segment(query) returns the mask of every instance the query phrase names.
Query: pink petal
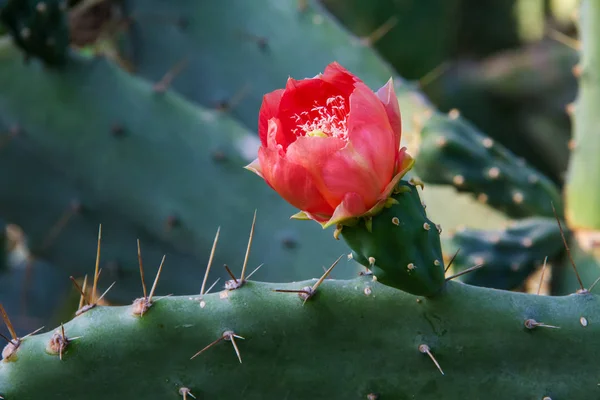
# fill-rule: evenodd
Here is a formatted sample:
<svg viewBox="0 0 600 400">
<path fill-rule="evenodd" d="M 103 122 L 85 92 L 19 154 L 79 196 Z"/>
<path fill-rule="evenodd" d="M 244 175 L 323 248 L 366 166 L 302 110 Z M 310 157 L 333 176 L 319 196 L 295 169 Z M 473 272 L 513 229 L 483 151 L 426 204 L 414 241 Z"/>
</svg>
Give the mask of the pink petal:
<svg viewBox="0 0 600 400">
<path fill-rule="evenodd" d="M 370 168 L 368 163 L 353 149 L 352 145 L 337 137 L 301 137 L 287 149 L 287 157 L 290 161 L 304 166 L 312 176 L 320 192 L 332 208 L 336 208 L 344 199 L 347 193 L 353 192 L 359 194 L 367 204 L 374 204 L 381 192 L 380 184 Z"/>
<path fill-rule="evenodd" d="M 261 147 L 258 154 L 264 179 L 282 198 L 298 209 L 309 212 L 330 215 L 333 211 L 319 192 L 313 179 L 309 173 L 301 166 L 288 161 L 286 158 L 281 156 L 280 152 L 276 149 Z"/>
<path fill-rule="evenodd" d="M 263 146 L 273 149 L 282 149 L 280 150 L 283 154 L 284 150 L 281 144 L 286 142 L 286 138 L 282 129 L 280 120 L 276 118 L 273 118 L 268 121 L 268 130 L 266 136 L 265 142 Z"/>
<path fill-rule="evenodd" d="M 259 113 L 258 131 L 261 142 L 265 147 L 267 145 L 266 140 L 268 129 L 268 121 L 273 118 L 277 117 L 280 103 L 285 89 L 279 89 L 274 91 L 263 96 L 263 101 Z"/>
<path fill-rule="evenodd" d="M 356 88 L 350 99 L 350 111 L 347 122 L 349 140 L 356 152 L 360 154 L 365 160 L 376 179 L 380 192 L 391 181 L 394 171 L 398 149 L 397 136 L 391 126 L 385 109 L 381 101 L 365 84 L 357 83 Z"/>
<path fill-rule="evenodd" d="M 395 93 L 392 78 L 382 87 L 377 91 L 377 95 L 383 104 L 391 126 L 396 136 L 395 139 L 397 149 L 400 145 L 402 124 L 401 123 L 401 116 L 398 101 Z"/>
<path fill-rule="evenodd" d="M 336 62 L 332 62 L 326 67 L 321 77 L 321 79 L 335 86 L 345 99 L 347 102 L 354 89 L 356 82 L 362 82 L 361 80 Z"/>
</svg>

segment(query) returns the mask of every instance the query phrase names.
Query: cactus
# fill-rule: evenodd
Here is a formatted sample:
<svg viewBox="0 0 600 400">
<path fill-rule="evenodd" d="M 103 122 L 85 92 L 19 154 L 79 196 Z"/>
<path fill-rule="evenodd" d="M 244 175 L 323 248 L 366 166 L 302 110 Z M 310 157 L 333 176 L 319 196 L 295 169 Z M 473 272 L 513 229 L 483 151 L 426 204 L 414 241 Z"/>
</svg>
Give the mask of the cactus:
<svg viewBox="0 0 600 400">
<path fill-rule="evenodd" d="M 595 337 L 598 333 L 598 298 L 590 293 L 559 297 L 540 296 L 486 289 L 450 282 L 441 293 L 430 299 L 415 297 L 363 277 L 347 281 L 325 280 L 308 300 L 273 290 L 297 290 L 314 284 L 314 280 L 283 284 L 247 282 L 240 288 L 207 295 L 160 298 L 140 317 L 136 305 L 117 307 L 94 307 L 54 330 L 21 339 L 17 348 L 7 345 L 0 367 L 0 393 L 6 400 L 39 398 L 98 399 L 111 398 L 183 398 L 190 393 L 198 398 L 247 399 L 279 398 L 356 399 L 390 398 L 449 399 L 480 398 L 484 392 L 487 399 L 526 398 L 593 398 L 597 390 L 597 377 L 589 367 L 594 361 Z M 132 377 L 133 371 L 145 379 Z M 525 378 L 518 371 L 529 371 Z"/>
<path fill-rule="evenodd" d="M 0 23 L 4 24 L 12 36 L 15 43 L 29 56 L 38 57 L 48 65 L 55 66 L 63 65 L 66 61 L 69 42 L 69 30 L 67 22 L 66 1 L 62 0 L 9 0 L 0 9 Z"/>
<path fill-rule="evenodd" d="M 444 270 L 440 239 L 441 228 L 428 219 L 420 199 L 417 188 L 413 182 L 401 181 L 397 188 L 397 193 L 392 196 L 392 203 L 381 212 L 374 216 L 349 226 L 341 226 L 341 235 L 352 250 L 353 258 L 371 271 L 379 282 L 413 294 L 429 296 L 436 294 L 442 287 L 444 282 Z"/>
<path fill-rule="evenodd" d="M 578 52 L 572 48 L 552 40 L 547 40 L 499 53 L 477 62 L 469 59 L 453 62 L 438 78 L 423 88 L 435 105 L 442 110 L 458 109 L 463 116 L 497 142 L 502 144 L 518 156 L 526 159 L 529 163 L 556 183 L 562 185 L 568 161 L 568 144 L 571 128 L 565 105 L 573 101 L 577 90 L 577 81 L 572 72 L 578 60 Z"/>
<path fill-rule="evenodd" d="M 558 188 L 547 178 L 518 159 L 501 145 L 481 134 L 471 125 L 457 116 L 453 121 L 433 114 L 424 124 L 420 132 L 419 159 L 415 166 L 417 174 L 426 182 L 454 185 L 459 191 L 469 191 L 481 201 L 506 212 L 510 217 L 519 218 L 535 215 L 553 216 L 552 203 L 557 209 L 562 210 L 561 198 Z"/>
<path fill-rule="evenodd" d="M 597 67 L 600 60 L 600 49 L 597 40 L 600 29 L 600 12 L 597 5 L 590 1 L 583 1 L 580 13 L 580 27 L 582 47 L 579 82 L 580 88 L 574 111 L 574 144 L 570 161 L 565 189 L 566 201 L 568 205 L 567 216 L 570 225 L 578 230 L 600 230 L 600 214 L 597 206 L 600 201 L 600 190 L 596 190 L 597 174 L 600 169 L 600 161 L 597 156 L 600 149 L 600 141 L 596 132 L 598 118 L 596 110 L 596 105 L 600 98 L 599 84 L 600 72 Z"/>
<path fill-rule="evenodd" d="M 230 265 L 242 265 L 247 237 L 246 230 L 255 207 L 244 200 L 251 196 L 264 214 L 263 223 L 276 229 L 257 229 L 251 261 L 257 256 L 268 265 L 288 264 L 286 269 L 272 269 L 271 280 L 297 279 L 305 275 L 316 255 L 339 254 L 342 248 L 322 242 L 326 234 L 315 227 L 278 223 L 293 213 L 291 208 L 279 202 L 270 190 L 240 175 L 241 166 L 249 163 L 258 139 L 226 115 L 195 107 L 173 93 L 155 93 L 151 85 L 130 76 L 105 60 L 73 60 L 62 71 L 49 74 L 33 65 L 25 67 L 8 47 L 0 56 L 0 85 L 4 88 L 0 97 L 0 116 L 8 126 L 19 126 L 24 133 L 18 140 L 32 155 L 60 173 L 68 187 L 74 187 L 82 208 L 103 224 L 109 239 L 114 228 L 125 225 L 133 235 L 119 238 L 115 246 L 131 246 L 139 235 L 144 232 L 170 254 L 179 255 L 180 262 L 165 272 L 165 289 L 191 292 L 199 288 L 185 286 L 192 280 L 180 281 L 180 275 L 201 276 L 196 263 L 205 263 L 218 225 L 223 225 L 222 240 L 238 250 L 227 255 Z M 118 251 L 124 273 L 137 270 L 136 252 Z M 70 274 L 79 273 L 91 263 L 78 265 L 63 259 L 62 267 Z M 141 118 L 131 107 L 146 115 L 155 115 L 154 119 Z M 223 253 L 216 255 L 215 262 L 223 265 Z M 123 219 L 117 226 L 109 224 L 116 218 Z M 88 245 L 95 241 L 87 236 Z M 64 109 L 71 111 L 64 117 Z"/>
<path fill-rule="evenodd" d="M 543 264 L 546 259 L 550 262 L 554 261 L 563 252 L 563 245 L 559 229 L 555 219 L 538 217 L 525 219 L 517 222 L 503 230 L 488 230 L 466 229 L 455 232 L 450 239 L 444 240 L 443 245 L 445 259 L 453 260 L 452 264 L 454 271 L 463 271 L 476 265 L 480 265 L 484 267 L 458 278 L 464 282 L 473 285 L 510 290 L 520 287 L 525 280 L 535 269 Z"/>
</svg>

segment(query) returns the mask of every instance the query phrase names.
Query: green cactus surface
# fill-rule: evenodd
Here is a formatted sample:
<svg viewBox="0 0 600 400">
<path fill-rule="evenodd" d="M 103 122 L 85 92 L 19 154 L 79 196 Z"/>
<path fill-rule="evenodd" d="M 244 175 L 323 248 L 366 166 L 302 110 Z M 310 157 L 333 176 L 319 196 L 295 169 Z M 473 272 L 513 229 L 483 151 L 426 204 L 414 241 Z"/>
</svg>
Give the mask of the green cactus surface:
<svg viewBox="0 0 600 400">
<path fill-rule="evenodd" d="M 29 56 L 40 58 L 48 65 L 61 65 L 66 62 L 69 43 L 69 30 L 66 9 L 67 3 L 63 0 L 8 0 L 0 9 L 0 23 L 4 24 L 12 36 L 15 43 Z"/>
<path fill-rule="evenodd" d="M 73 59 L 63 70 L 48 72 L 37 64 L 23 65 L 15 48 L 8 46 L 0 50 L 0 118 L 5 126 L 19 126 L 24 135 L 16 140 L 18 145 L 28 150 L 29 157 L 20 161 L 26 163 L 33 156 L 49 169 L 62 175 L 66 188 L 75 189 L 73 194 L 57 193 L 63 200 L 63 210 L 67 211 L 72 198 L 77 199 L 83 211 L 103 224 L 106 239 L 119 234 L 119 245 L 134 246 L 139 235 L 147 234 L 154 242 L 161 242 L 165 253 L 182 255 L 181 262 L 164 271 L 166 290 L 190 293 L 200 288 L 185 286 L 194 280 L 180 278 L 201 276 L 199 265 L 205 265 L 218 226 L 222 227 L 219 247 L 215 259 L 215 265 L 242 266 L 255 206 L 260 216 L 250 259 L 250 267 L 259 259 L 267 265 L 288 265 L 285 269 L 272 269 L 271 280 L 299 279 L 321 268 L 314 264 L 315 257 L 331 257 L 342 252 L 342 246 L 329 241 L 330 234 L 315 226 L 288 220 L 295 210 L 280 200 L 276 193 L 261 182 L 247 177 L 242 168 L 256 156 L 258 138 L 225 114 L 192 105 L 173 92 L 157 93 L 149 83 L 129 75 L 104 59 L 90 60 Z M 120 271 L 137 280 L 137 256 L 134 250 L 117 252 Z M 93 256 L 86 265 L 65 258 L 62 267 L 70 274 L 82 274 L 93 262 Z M 111 230 L 125 225 L 132 234 L 129 238 Z M 89 244 L 94 245 L 97 227 L 85 237 Z M 15 164 L 6 173 L 20 170 Z M 109 223 L 116 219 L 122 219 L 116 226 Z M 354 271 L 338 271 L 349 276 Z M 4 147 L 0 152 L 8 152 L 12 148 Z M 43 242 L 46 234 L 36 239 Z M 151 264 L 158 265 L 159 258 Z"/>
<path fill-rule="evenodd" d="M 306 302 L 293 293 L 280 293 L 273 290 L 298 290 L 314 284 L 314 280 L 283 284 L 248 282 L 240 288 L 207 295 L 158 298 L 140 318 L 138 306 L 108 307 L 97 306 L 64 324 L 65 341 L 60 328 L 23 339 L 15 352 L 7 345 L 0 367 L 0 394 L 7 400 L 59 399 L 86 400 L 113 398 L 181 399 L 186 387 L 196 398 L 243 399 L 287 398 L 292 399 L 448 399 L 567 398 L 572 399 L 595 398 L 597 391 L 597 375 L 591 367 L 595 361 L 600 302 L 595 294 L 580 294 L 561 297 L 548 297 L 486 289 L 452 282 L 435 298 L 418 298 L 362 277 L 347 281 L 326 280 Z M 191 358 L 213 342 L 211 347 Z"/>
<path fill-rule="evenodd" d="M 538 267 L 542 266 L 546 257 L 551 262 L 564 252 L 564 246 L 556 220 L 551 218 L 529 218 L 517 222 L 502 230 L 480 230 L 467 228 L 456 232 L 448 239 L 443 241 L 444 254 L 446 259 L 453 258 L 452 267 L 458 272 L 477 265 L 483 265 L 483 268 L 471 272 L 460 277 L 463 282 L 474 285 L 500 289 L 511 290 L 521 287 L 526 278 Z"/>
<path fill-rule="evenodd" d="M 436 294 L 444 285 L 444 268 L 440 240 L 441 228 L 428 218 L 418 193 L 417 186 L 411 182 L 401 181 L 396 189 L 398 193 L 393 195 L 391 199 L 395 203 L 385 208 L 375 216 L 359 220 L 353 225 L 342 227 L 341 235 L 352 250 L 353 258 L 372 272 L 379 282 L 413 294 L 430 296 Z"/>
<path fill-rule="evenodd" d="M 573 122 L 574 126 L 573 147 L 571 154 L 565 189 L 565 196 L 567 207 L 567 219 L 571 227 L 576 230 L 600 231 L 600 214 L 598 205 L 600 201 L 600 185 L 598 185 L 600 175 L 600 137 L 597 133 L 600 116 L 597 105 L 600 101 L 600 43 L 598 39 L 600 32 L 600 4 L 596 1 L 583 0 L 579 13 L 580 17 L 579 28 L 582 46 L 582 51 L 580 64 L 579 91 L 575 105 Z"/>
<path fill-rule="evenodd" d="M 559 190 L 549 179 L 519 159 L 501 145 L 481 133 L 473 126 L 456 115 L 452 118 L 444 118 L 435 113 L 425 121 L 420 133 L 420 144 L 415 171 L 424 182 L 453 185 L 460 191 L 468 191 L 479 200 L 501 210 L 513 218 L 521 218 L 529 216 L 553 216 L 553 203 L 558 212 L 558 216 L 562 216 L 562 203 Z"/>
</svg>

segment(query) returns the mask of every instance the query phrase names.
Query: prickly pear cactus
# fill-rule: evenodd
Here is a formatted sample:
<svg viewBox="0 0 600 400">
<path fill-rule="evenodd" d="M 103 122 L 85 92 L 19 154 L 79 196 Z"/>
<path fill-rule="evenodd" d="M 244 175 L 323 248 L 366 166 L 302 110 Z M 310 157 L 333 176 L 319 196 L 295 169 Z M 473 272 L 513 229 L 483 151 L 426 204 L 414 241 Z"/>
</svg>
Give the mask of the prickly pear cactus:
<svg viewBox="0 0 600 400">
<path fill-rule="evenodd" d="M 0 23 L 5 25 L 9 31 L 15 43 L 24 51 L 27 56 L 40 58 L 45 63 L 49 65 L 61 65 L 66 62 L 69 43 L 69 29 L 67 21 L 67 0 L 8 0 L 3 6 L 0 1 Z"/>
</svg>

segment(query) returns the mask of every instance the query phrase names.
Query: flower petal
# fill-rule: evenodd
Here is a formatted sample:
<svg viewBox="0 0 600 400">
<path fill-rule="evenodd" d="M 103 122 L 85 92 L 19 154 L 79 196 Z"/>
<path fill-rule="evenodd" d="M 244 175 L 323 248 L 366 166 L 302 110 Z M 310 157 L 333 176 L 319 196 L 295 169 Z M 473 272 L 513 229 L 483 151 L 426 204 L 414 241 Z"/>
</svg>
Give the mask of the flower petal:
<svg viewBox="0 0 600 400">
<path fill-rule="evenodd" d="M 362 196 L 364 202 L 370 205 L 375 203 L 381 192 L 380 183 L 368 165 L 353 148 L 351 144 L 337 137 L 301 137 L 287 149 L 287 157 L 291 162 L 302 165 L 312 176 L 320 192 L 332 208 L 336 208 L 344 199 L 347 193 L 354 192 Z"/>
<path fill-rule="evenodd" d="M 268 129 L 268 121 L 273 118 L 277 118 L 279 107 L 283 93 L 284 93 L 284 89 L 279 89 L 274 91 L 263 96 L 263 99 L 259 114 L 258 131 L 260 140 L 263 145 L 267 146 L 266 140 Z"/>
<path fill-rule="evenodd" d="M 340 94 L 342 94 L 347 102 L 354 89 L 356 82 L 362 82 L 361 80 L 336 62 L 332 62 L 325 68 L 324 72 L 321 76 L 322 80 L 331 84 L 336 87 Z"/>
<path fill-rule="evenodd" d="M 402 124 L 401 123 L 401 116 L 397 97 L 396 97 L 393 84 L 393 80 L 391 79 L 382 87 L 377 91 L 377 95 L 383 104 L 391 126 L 396 136 L 395 135 L 396 148 L 399 148 L 400 144 Z"/>
<path fill-rule="evenodd" d="M 350 113 L 348 117 L 348 137 L 356 151 L 365 159 L 373 173 L 377 178 L 380 192 L 389 183 L 393 176 L 399 145 L 396 141 L 396 136 L 389 121 L 384 107 L 382 103 L 372 90 L 362 83 L 357 83 L 356 88 L 350 99 Z"/>
<path fill-rule="evenodd" d="M 344 96 L 346 106 L 349 100 L 345 92 L 332 84 L 318 78 L 300 80 L 296 80 L 289 78 L 287 83 L 286 88 L 281 100 L 278 117 L 281 121 L 282 128 L 285 132 L 286 141 L 282 144 L 286 150 L 287 146 L 294 141 L 299 134 L 304 132 L 299 129 L 299 125 L 309 121 L 322 118 L 319 112 L 319 108 L 326 105 L 328 99 L 338 96 Z"/>
<path fill-rule="evenodd" d="M 318 190 L 316 185 L 311 175 L 302 166 L 290 162 L 276 149 L 261 147 L 258 154 L 262 172 L 265 180 L 279 195 L 289 203 L 300 210 L 315 213 L 330 215 L 333 211 Z"/>
<path fill-rule="evenodd" d="M 364 214 L 368 209 L 364 202 L 362 197 L 357 193 L 350 192 L 346 194 L 343 200 L 335 210 L 331 218 L 326 222 L 321 224 L 324 229 L 342 222 L 346 220 L 358 217 Z"/>
<path fill-rule="evenodd" d="M 259 176 L 264 179 L 259 159 L 258 158 L 256 159 L 246 166 L 244 168 L 252 172 L 253 172 Z"/>
</svg>

